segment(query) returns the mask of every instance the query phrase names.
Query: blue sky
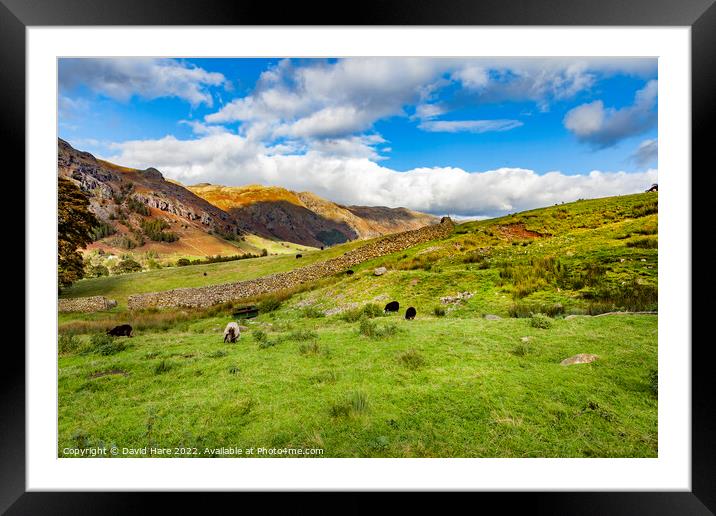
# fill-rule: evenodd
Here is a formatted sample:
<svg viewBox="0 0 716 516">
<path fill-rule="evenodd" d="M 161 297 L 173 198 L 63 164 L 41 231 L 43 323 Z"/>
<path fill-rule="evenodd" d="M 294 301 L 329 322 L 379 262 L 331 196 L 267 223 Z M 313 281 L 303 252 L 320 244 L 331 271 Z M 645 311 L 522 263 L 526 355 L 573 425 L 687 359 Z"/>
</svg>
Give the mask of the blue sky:
<svg viewBox="0 0 716 516">
<path fill-rule="evenodd" d="M 258 183 L 312 191 L 341 203 L 402 206 L 429 212 L 482 217 L 580 198 L 629 193 L 646 189 L 657 177 L 657 59 L 603 58 L 490 58 L 461 59 L 411 58 L 297 59 L 173 59 L 115 58 L 111 59 L 62 59 L 59 63 L 58 135 L 78 148 L 126 166 L 159 168 L 166 176 L 190 184 L 202 182 L 230 185 Z"/>
</svg>

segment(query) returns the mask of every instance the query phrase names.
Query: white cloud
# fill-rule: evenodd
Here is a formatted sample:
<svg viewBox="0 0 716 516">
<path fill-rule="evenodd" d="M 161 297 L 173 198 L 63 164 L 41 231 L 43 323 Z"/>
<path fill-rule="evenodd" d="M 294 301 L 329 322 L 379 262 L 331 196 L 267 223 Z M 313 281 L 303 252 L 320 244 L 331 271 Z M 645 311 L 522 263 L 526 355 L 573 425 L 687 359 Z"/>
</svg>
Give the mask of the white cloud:
<svg viewBox="0 0 716 516">
<path fill-rule="evenodd" d="M 579 140 L 593 145 L 598 148 L 604 148 L 614 145 L 624 138 L 641 134 L 655 126 L 657 119 L 656 106 L 657 100 L 658 84 L 656 80 L 651 80 L 640 90 L 636 92 L 633 105 L 620 109 L 605 108 L 603 102 L 599 100 L 573 108 L 565 116 L 563 122 L 565 127 L 576 135 Z"/>
<path fill-rule="evenodd" d="M 284 136 L 310 138 L 317 138 L 343 136 L 364 130 L 371 126 L 374 120 L 372 114 L 365 111 L 361 111 L 353 106 L 338 106 L 325 108 L 290 124 L 283 124 L 274 131 L 274 136 Z"/>
<path fill-rule="evenodd" d="M 245 97 L 237 98 L 204 117 L 207 124 L 225 124 L 240 122 L 239 133 L 252 139 L 267 142 L 280 138 L 302 139 L 309 147 L 321 139 L 345 139 L 371 130 L 377 120 L 395 116 L 406 116 L 421 123 L 424 130 L 472 130 L 479 133 L 486 124 L 474 121 L 464 124 L 424 123 L 451 111 L 459 110 L 463 103 L 532 101 L 542 110 L 548 109 L 551 102 L 571 97 L 579 92 L 591 88 L 598 76 L 620 73 L 642 76 L 656 73 L 656 59 L 546 58 L 345 58 L 335 62 L 317 61 L 305 64 L 285 59 L 262 73 L 253 91 Z M 457 84 L 457 92 L 450 90 L 451 99 L 439 99 L 442 89 Z M 409 106 L 416 106 L 410 117 Z"/>
<path fill-rule="evenodd" d="M 177 123 L 191 127 L 192 131 L 195 135 L 199 135 L 216 134 L 228 132 L 224 126 L 208 125 L 200 121 L 194 120 L 181 120 Z"/>
<path fill-rule="evenodd" d="M 261 126 L 260 132 L 254 129 L 252 135 L 262 137 L 288 136 L 307 138 L 340 137 L 369 129 L 376 120 L 390 115 L 403 115 L 405 106 L 417 103 L 427 95 L 431 85 L 448 64 L 438 59 L 406 58 L 350 58 L 330 64 L 324 62 L 307 66 L 294 66 L 289 60 L 283 60 L 276 67 L 264 72 L 257 83 L 255 90 L 248 96 L 233 100 L 218 111 L 204 117 L 207 123 L 244 122 L 243 129 L 247 135 L 256 124 Z"/>
<path fill-rule="evenodd" d="M 642 142 L 631 156 L 630 159 L 640 167 L 644 167 L 656 162 L 658 158 L 658 141 L 655 139 L 647 139 Z"/>
<path fill-rule="evenodd" d="M 452 74 L 453 79 L 461 82 L 463 86 L 469 89 L 478 90 L 487 86 L 489 79 L 489 71 L 483 66 L 476 64 L 468 64 Z"/>
<path fill-rule="evenodd" d="M 386 142 L 380 135 L 376 134 L 367 135 L 353 136 L 344 138 L 326 139 L 321 139 L 310 142 L 310 150 L 327 156 L 353 158 L 365 158 L 375 161 L 387 159 L 376 151 L 375 146 Z M 384 153 L 390 152 L 390 147 L 384 147 L 380 150 Z"/>
<path fill-rule="evenodd" d="M 424 121 L 418 127 L 423 130 L 431 132 L 448 132 L 452 133 L 459 132 L 469 132 L 478 133 L 507 131 L 521 126 L 524 124 L 518 120 L 500 119 L 494 120 L 470 120 L 448 121 Z"/>
<path fill-rule="evenodd" d="M 543 111 L 549 109 L 550 102 L 571 98 L 581 91 L 589 90 L 598 78 L 619 73 L 646 78 L 656 75 L 657 59 L 648 58 L 483 58 L 464 63 L 453 75 L 467 90 L 475 90 L 481 102 L 532 101 Z"/>
<path fill-rule="evenodd" d="M 116 154 L 107 158 L 116 163 L 139 168 L 156 167 L 168 177 L 189 184 L 206 181 L 218 184 L 237 185 L 256 183 L 281 186 L 300 191 L 309 191 L 343 204 L 401 206 L 437 214 L 452 214 L 464 216 L 491 216 L 579 199 L 641 192 L 657 180 L 657 171 L 653 169 L 638 173 L 592 171 L 589 175 L 567 175 L 560 172 L 551 172 L 541 175 L 527 169 L 507 168 L 481 172 L 471 172 L 458 168 L 420 168 L 401 172 L 379 165 L 367 157 L 334 155 L 312 150 L 304 154 L 272 154 L 270 149 L 239 135 L 225 133 L 208 135 L 199 139 L 182 141 L 169 136 L 159 140 L 133 141 L 113 145 Z"/>
<path fill-rule="evenodd" d="M 444 107 L 436 103 L 417 104 L 413 118 L 411 119 L 430 120 L 446 112 Z"/>
<path fill-rule="evenodd" d="M 62 95 L 59 95 L 58 100 L 58 111 L 59 119 L 63 121 L 74 119 L 85 112 L 89 109 L 89 103 L 83 99 L 74 99 L 70 97 Z"/>
<path fill-rule="evenodd" d="M 148 99 L 163 97 L 178 97 L 195 106 L 200 104 L 213 105 L 213 100 L 208 88 L 225 84 L 226 80 L 222 73 L 209 72 L 199 67 L 171 59 L 139 58 L 75 58 L 59 60 L 59 84 L 61 91 L 66 92 L 81 84 L 93 91 L 111 98 L 124 101 L 136 96 Z"/>
</svg>

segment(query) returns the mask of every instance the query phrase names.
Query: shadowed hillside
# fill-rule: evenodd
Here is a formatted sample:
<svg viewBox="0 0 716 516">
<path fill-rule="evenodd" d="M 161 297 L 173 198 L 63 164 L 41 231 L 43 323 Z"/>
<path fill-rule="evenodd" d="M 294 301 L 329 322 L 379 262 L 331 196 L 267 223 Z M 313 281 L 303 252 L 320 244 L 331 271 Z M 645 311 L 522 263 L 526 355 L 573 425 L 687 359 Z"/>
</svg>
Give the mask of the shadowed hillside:
<svg viewBox="0 0 716 516">
<path fill-rule="evenodd" d="M 436 217 L 403 208 L 341 206 L 309 192 L 294 192 L 284 188 L 255 185 L 236 187 L 217 186 L 204 183 L 188 187 L 194 193 L 231 214 L 243 230 L 266 237 L 317 247 L 336 244 L 351 240 L 377 237 L 381 235 L 414 229 L 438 222 Z"/>
</svg>

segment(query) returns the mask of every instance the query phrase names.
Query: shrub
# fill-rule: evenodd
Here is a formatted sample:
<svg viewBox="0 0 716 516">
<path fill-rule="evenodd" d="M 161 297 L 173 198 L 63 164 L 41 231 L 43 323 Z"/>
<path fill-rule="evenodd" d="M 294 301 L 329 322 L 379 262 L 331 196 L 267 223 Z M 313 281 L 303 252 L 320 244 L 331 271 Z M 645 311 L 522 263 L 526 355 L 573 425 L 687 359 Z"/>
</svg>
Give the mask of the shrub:
<svg viewBox="0 0 716 516">
<path fill-rule="evenodd" d="M 390 323 L 380 327 L 376 322 L 366 318 L 360 319 L 359 332 L 360 334 L 371 338 L 380 338 L 392 336 L 398 333 L 398 326 L 394 323 Z"/>
<path fill-rule="evenodd" d="M 374 303 L 368 303 L 368 304 L 342 312 L 340 318 L 347 322 L 356 322 L 362 318 L 372 318 L 384 316 L 384 310 L 378 305 Z"/>
<path fill-rule="evenodd" d="M 310 354 L 315 355 L 320 353 L 321 349 L 318 343 L 313 342 L 308 344 L 304 343 L 299 345 L 299 353 L 303 355 L 308 355 Z"/>
<path fill-rule="evenodd" d="M 633 240 L 627 242 L 626 246 L 631 248 L 658 249 L 658 239 L 654 237 L 643 237 L 641 238 L 636 238 Z"/>
<path fill-rule="evenodd" d="M 258 343 L 264 342 L 266 341 L 268 336 L 266 332 L 260 329 L 257 329 L 253 331 L 253 336 L 254 340 Z"/>
<path fill-rule="evenodd" d="M 653 235 L 658 233 L 658 228 L 656 224 L 652 225 L 646 226 L 645 227 L 638 229 L 634 230 L 634 233 L 642 235 Z"/>
<path fill-rule="evenodd" d="M 591 315 L 595 315 L 612 311 L 650 311 L 657 310 L 658 306 L 658 286 L 644 283 L 636 280 L 617 287 L 602 287 L 590 292 L 583 292 L 582 296 L 592 300 L 587 308 L 587 312 Z"/>
<path fill-rule="evenodd" d="M 234 365 L 228 368 L 229 375 L 230 374 L 235 375 L 239 374 L 241 370 L 240 370 L 239 366 L 235 365 Z"/>
<path fill-rule="evenodd" d="M 109 275 L 109 270 L 106 266 L 102 265 L 94 265 L 89 268 L 88 272 L 88 276 L 93 277 L 100 277 Z"/>
<path fill-rule="evenodd" d="M 148 207 L 143 202 L 139 200 L 134 197 L 129 197 L 127 200 L 127 207 L 132 211 L 141 215 L 147 216 L 150 215 L 150 211 Z"/>
<path fill-rule="evenodd" d="M 414 370 L 421 367 L 426 363 L 423 357 L 416 349 L 410 349 L 404 352 L 403 352 L 398 355 L 398 361 L 408 368 Z"/>
<path fill-rule="evenodd" d="M 499 273 L 500 279 L 500 285 L 512 285 L 513 298 L 517 299 L 522 298 L 534 292 L 550 285 L 558 283 L 564 275 L 566 271 L 559 259 L 549 256 L 540 258 L 531 258 L 528 264 L 507 264 L 502 266 Z"/>
<path fill-rule="evenodd" d="M 302 309 L 302 315 L 307 318 L 320 318 L 325 317 L 325 313 L 319 309 L 314 306 L 310 306 Z"/>
<path fill-rule="evenodd" d="M 110 244 L 116 247 L 128 250 L 137 247 L 137 243 L 132 239 L 125 235 L 122 235 L 118 237 L 111 240 Z"/>
<path fill-rule="evenodd" d="M 163 231 L 169 228 L 169 224 L 165 221 L 161 219 L 143 219 L 140 224 L 142 230 L 147 237 L 154 241 L 173 242 L 180 238 L 174 233 Z"/>
<path fill-rule="evenodd" d="M 521 302 L 514 302 L 508 309 L 508 313 L 510 317 L 521 318 L 531 317 L 534 313 L 541 313 L 553 317 L 564 314 L 564 306 L 560 303 Z"/>
<path fill-rule="evenodd" d="M 114 274 L 122 274 L 136 272 L 141 271 L 142 267 L 139 263 L 129 257 L 118 262 L 113 269 Z"/>
<path fill-rule="evenodd" d="M 260 313 L 266 313 L 271 312 L 276 310 L 281 307 L 281 302 L 278 298 L 274 297 L 267 297 L 258 303 L 257 307 Z"/>
<path fill-rule="evenodd" d="M 111 235 L 115 234 L 116 232 L 115 228 L 111 225 L 102 221 L 99 226 L 94 227 L 92 230 L 92 237 L 94 241 L 97 241 Z"/>
<path fill-rule="evenodd" d="M 307 329 L 299 330 L 294 331 L 290 334 L 288 338 L 295 341 L 313 341 L 318 339 L 319 335 L 315 331 Z"/>
<path fill-rule="evenodd" d="M 373 321 L 363 318 L 365 319 L 361 319 L 359 327 L 359 333 L 365 336 L 370 337 L 376 337 L 378 333 L 378 329 L 377 324 Z"/>
<path fill-rule="evenodd" d="M 531 326 L 536 328 L 547 329 L 551 327 L 553 323 L 552 319 L 545 315 L 541 313 L 537 313 L 532 316 L 530 322 Z"/>
<path fill-rule="evenodd" d="M 58 352 L 61 354 L 66 354 L 73 353 L 77 351 L 82 347 L 82 343 L 80 339 L 74 335 L 70 334 L 60 334 L 58 340 Z"/>
<path fill-rule="evenodd" d="M 264 349 L 275 346 L 278 344 L 278 340 L 270 340 L 266 339 L 268 340 L 261 341 L 258 346 L 260 349 Z"/>
<path fill-rule="evenodd" d="M 519 343 L 512 351 L 513 354 L 517 356 L 526 356 L 530 351 L 530 350 L 529 346 L 525 343 Z"/>
<path fill-rule="evenodd" d="M 643 217 L 651 214 L 658 213 L 658 200 L 653 201 L 648 203 L 644 203 L 634 206 L 631 213 L 632 217 L 637 218 Z"/>
<path fill-rule="evenodd" d="M 101 355 L 106 356 L 115 354 L 125 350 L 128 346 L 123 340 L 117 339 L 104 333 L 93 334 L 90 341 L 89 351 Z"/>
<path fill-rule="evenodd" d="M 176 265 L 181 267 L 182 266 L 186 266 L 191 265 L 191 261 L 189 259 L 185 258 L 181 258 L 177 260 Z"/>
<path fill-rule="evenodd" d="M 442 317 L 446 315 L 446 311 L 445 308 L 439 306 L 435 306 L 433 310 L 434 315 L 438 317 Z"/>
<path fill-rule="evenodd" d="M 384 310 L 377 304 L 373 303 L 369 303 L 364 305 L 362 311 L 365 316 L 369 318 L 379 317 L 384 315 Z"/>
</svg>

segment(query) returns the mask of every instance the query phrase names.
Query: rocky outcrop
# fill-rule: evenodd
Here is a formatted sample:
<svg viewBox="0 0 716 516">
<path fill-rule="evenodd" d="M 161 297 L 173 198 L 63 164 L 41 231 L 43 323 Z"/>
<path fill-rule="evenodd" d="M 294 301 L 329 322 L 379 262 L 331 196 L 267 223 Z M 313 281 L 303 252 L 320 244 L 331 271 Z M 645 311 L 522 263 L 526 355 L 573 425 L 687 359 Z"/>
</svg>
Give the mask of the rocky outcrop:
<svg viewBox="0 0 716 516">
<path fill-rule="evenodd" d="M 129 309 L 134 310 L 152 308 L 181 307 L 202 307 L 247 298 L 291 288 L 300 284 L 336 274 L 368 260 L 403 250 L 423 242 L 447 237 L 453 231 L 454 225 L 451 219 L 444 217 L 440 224 L 431 225 L 418 229 L 389 235 L 346 253 L 342 256 L 304 267 L 251 280 L 196 288 L 186 288 L 129 296 L 128 301 Z"/>
<path fill-rule="evenodd" d="M 140 170 L 122 167 L 95 158 L 92 154 L 76 150 L 64 140 L 58 139 L 58 175 L 72 180 L 84 191 L 90 195 L 90 210 L 106 223 L 114 225 L 108 218 L 108 213 L 116 213 L 117 203 L 122 203 L 129 196 L 152 208 L 171 214 L 195 225 L 203 232 L 216 231 L 225 234 L 235 234 L 240 233 L 238 226 L 230 215 L 175 182 L 166 181 L 160 171 L 154 168 Z"/>
<path fill-rule="evenodd" d="M 578 354 L 561 361 L 560 364 L 564 366 L 572 365 L 577 364 L 584 364 L 593 362 L 599 358 L 597 355 L 591 354 Z"/>
</svg>

